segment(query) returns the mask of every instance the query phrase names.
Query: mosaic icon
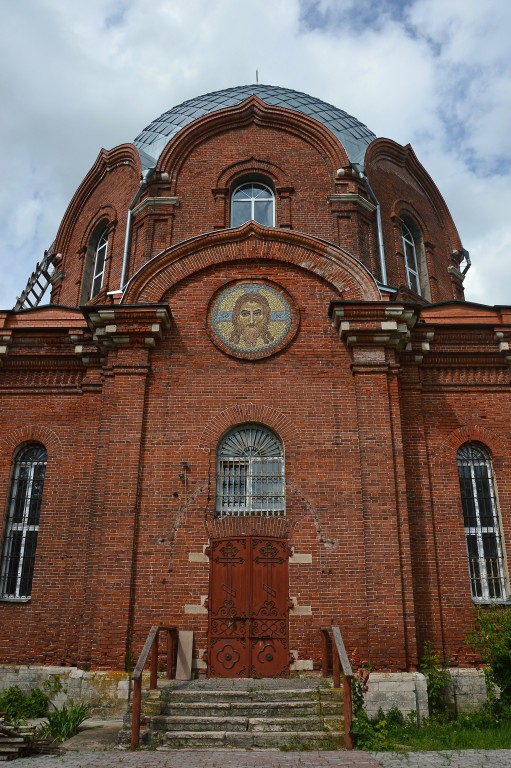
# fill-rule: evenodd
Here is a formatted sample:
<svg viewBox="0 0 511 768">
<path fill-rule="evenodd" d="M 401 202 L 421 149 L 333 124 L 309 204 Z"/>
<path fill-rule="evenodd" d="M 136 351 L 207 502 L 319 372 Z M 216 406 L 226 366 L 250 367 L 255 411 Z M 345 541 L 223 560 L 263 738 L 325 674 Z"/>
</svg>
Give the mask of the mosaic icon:
<svg viewBox="0 0 511 768">
<path fill-rule="evenodd" d="M 213 303 L 209 315 L 210 328 L 220 345 L 242 357 L 262 357 L 280 347 L 288 335 L 293 325 L 293 314 L 288 300 L 282 291 L 265 283 L 252 283 L 238 283 L 222 290 Z"/>
</svg>

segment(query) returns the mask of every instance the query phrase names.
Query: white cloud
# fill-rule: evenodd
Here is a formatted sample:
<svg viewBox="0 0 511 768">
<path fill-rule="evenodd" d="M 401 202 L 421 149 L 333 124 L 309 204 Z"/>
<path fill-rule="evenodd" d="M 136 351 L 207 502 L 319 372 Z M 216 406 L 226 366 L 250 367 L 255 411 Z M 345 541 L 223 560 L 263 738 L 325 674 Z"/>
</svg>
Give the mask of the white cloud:
<svg viewBox="0 0 511 768">
<path fill-rule="evenodd" d="M 4 268 L 0 288 L 0 307 L 11 307 L 45 248 L 51 243 L 68 201 L 103 145 L 108 148 L 132 139 L 154 118 L 181 101 L 212 90 L 253 82 L 257 68 L 262 82 L 296 88 L 335 104 L 363 121 L 376 133 L 411 145 L 446 197 L 474 265 L 467 281 L 467 298 L 490 303 L 511 303 L 510 218 L 511 194 L 509 138 L 511 125 L 509 30 L 511 26 L 511 4 L 500 0 L 358 0 L 276 0 L 256 5 L 236 0 L 187 0 L 186 4 L 164 0 L 90 0 L 86 3 L 70 3 L 65 0 L 25 0 L 3 4 L 0 46 L 2 119 L 0 123 L 0 257 Z"/>
</svg>

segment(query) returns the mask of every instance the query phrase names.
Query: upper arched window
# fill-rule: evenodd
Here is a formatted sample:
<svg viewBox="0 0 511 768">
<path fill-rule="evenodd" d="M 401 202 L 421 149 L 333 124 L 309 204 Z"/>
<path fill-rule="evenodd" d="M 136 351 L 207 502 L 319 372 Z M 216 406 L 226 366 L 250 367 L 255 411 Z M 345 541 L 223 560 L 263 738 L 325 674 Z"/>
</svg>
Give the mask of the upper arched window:
<svg viewBox="0 0 511 768">
<path fill-rule="evenodd" d="M 231 227 L 237 227 L 251 220 L 253 220 L 263 225 L 270 227 L 275 226 L 275 195 L 270 187 L 260 182 L 249 182 L 239 186 L 232 192 L 231 199 L 231 213 L 230 217 Z"/>
<path fill-rule="evenodd" d="M 4 536 L 2 560 L 0 570 L 0 598 L 11 599 L 29 598 L 31 592 L 43 489 L 47 458 L 46 451 L 42 445 L 32 444 L 19 451 L 14 462 Z"/>
<path fill-rule="evenodd" d="M 404 223 L 401 228 L 402 236 L 403 250 L 405 258 L 406 281 L 411 290 L 417 294 L 422 296 L 418 257 L 417 252 L 417 246 L 413 236 L 409 228 Z"/>
<path fill-rule="evenodd" d="M 90 298 L 91 298 L 98 294 L 103 285 L 108 244 L 108 230 L 105 228 L 100 237 L 95 252 L 94 261 L 91 284 Z"/>
<path fill-rule="evenodd" d="M 82 286 L 81 301 L 85 302 L 95 297 L 101 290 L 104 283 L 106 263 L 108 249 L 109 231 L 108 223 L 103 220 L 95 229 L 91 237 L 87 248 Z"/>
<path fill-rule="evenodd" d="M 458 451 L 457 458 L 470 578 L 472 597 L 477 600 L 486 601 L 498 601 L 507 599 L 507 591 L 502 540 L 500 531 L 499 516 L 495 484 L 490 456 L 484 446 L 478 443 L 466 443 Z"/>
<path fill-rule="evenodd" d="M 216 515 L 221 516 L 244 516 L 253 515 L 276 516 L 285 514 L 284 467 L 284 457 L 282 444 L 273 432 L 257 424 L 249 424 L 234 428 L 224 437 L 219 445 L 217 455 L 217 492 Z"/>
</svg>

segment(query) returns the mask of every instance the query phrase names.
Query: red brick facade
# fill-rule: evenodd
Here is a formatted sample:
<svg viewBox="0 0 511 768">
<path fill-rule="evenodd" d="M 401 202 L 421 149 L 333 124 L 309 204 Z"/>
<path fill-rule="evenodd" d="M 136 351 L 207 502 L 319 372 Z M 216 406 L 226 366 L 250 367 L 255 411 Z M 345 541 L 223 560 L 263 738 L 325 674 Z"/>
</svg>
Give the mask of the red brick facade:
<svg viewBox="0 0 511 768">
<path fill-rule="evenodd" d="M 61 255 L 50 306 L 0 314 L 0 498 L 8 502 L 12 468 L 21 445 L 43 444 L 48 454 L 31 597 L 0 600 L 0 663 L 65 664 L 120 669 L 139 652 L 151 624 L 163 623 L 194 631 L 196 655 L 203 662 L 207 651 L 209 572 L 207 552 L 211 539 L 252 535 L 285 537 L 293 554 L 289 564 L 289 649 L 298 661 L 320 662 L 320 627 L 339 623 L 346 644 L 380 669 L 414 669 L 424 640 L 431 640 L 457 664 L 471 659 L 463 642 L 473 611 L 456 456 L 465 442 L 485 445 L 496 477 L 504 549 L 511 542 L 509 417 L 511 309 L 463 303 L 461 242 L 442 197 L 410 148 L 377 138 L 366 150 L 365 175 L 351 165 L 342 143 L 319 121 L 252 96 L 241 104 L 204 115 L 181 129 L 162 151 L 155 169 L 143 176 L 137 147 L 128 144 L 101 154 L 69 205 L 54 246 Z M 280 437 L 285 453 L 286 518 L 215 518 L 217 444 L 231 427 L 259 423 Z M 212 299 L 222 288 L 239 283 L 278 286 L 292 298 L 295 328 L 289 342 L 260 359 L 244 359 L 219 348 L 207 319 Z M 276 227 L 249 223 L 229 229 L 231 191 L 244 180 L 264 181 L 275 193 Z M 414 294 L 407 285 L 401 226 L 405 222 L 416 239 L 423 296 Z M 97 226 L 108 229 L 108 249 L 102 289 L 87 302 Z M 383 285 L 378 230 L 379 211 L 387 275 Z"/>
</svg>

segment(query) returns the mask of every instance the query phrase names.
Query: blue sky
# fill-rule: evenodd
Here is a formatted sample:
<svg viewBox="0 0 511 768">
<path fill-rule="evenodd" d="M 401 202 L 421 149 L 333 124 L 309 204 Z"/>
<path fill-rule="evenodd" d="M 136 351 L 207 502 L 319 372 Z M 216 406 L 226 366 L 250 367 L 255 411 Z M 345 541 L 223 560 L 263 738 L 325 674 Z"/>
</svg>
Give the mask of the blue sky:
<svg viewBox="0 0 511 768">
<path fill-rule="evenodd" d="M 44 250 L 52 242 L 69 200 L 100 150 L 131 140 L 153 119 L 176 104 L 203 93 L 254 81 L 257 68 L 260 81 L 305 91 L 351 113 L 378 134 L 412 146 L 444 195 L 473 263 L 466 282 L 467 299 L 492 304 L 511 304 L 511 45 L 511 1 L 502 0 L 261 0 L 257 4 L 232 0 L 94 0 L 82 3 L 65 0 L 3 0 L 0 36 L 0 152 L 2 167 L 0 190 L 0 307 L 10 309 Z"/>
</svg>

